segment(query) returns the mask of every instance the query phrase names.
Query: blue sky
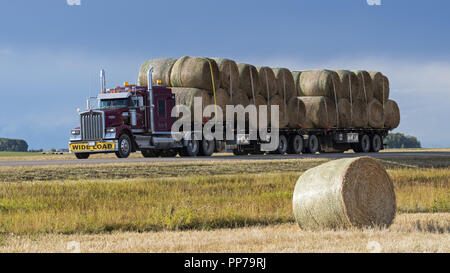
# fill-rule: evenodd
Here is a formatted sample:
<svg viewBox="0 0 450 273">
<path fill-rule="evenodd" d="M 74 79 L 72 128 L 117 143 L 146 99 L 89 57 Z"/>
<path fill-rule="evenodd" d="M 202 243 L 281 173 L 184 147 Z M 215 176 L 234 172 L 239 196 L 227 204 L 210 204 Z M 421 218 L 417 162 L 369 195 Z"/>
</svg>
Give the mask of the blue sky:
<svg viewBox="0 0 450 273">
<path fill-rule="evenodd" d="M 450 147 L 450 128 L 448 121 L 450 114 L 450 1 L 381 0 L 381 5 L 368 6 L 367 0 L 264 1 L 260 0 L 221 1 L 207 0 L 154 1 L 136 0 L 123 1 L 111 0 L 81 0 L 81 6 L 69 6 L 66 0 L 10 1 L 2 0 L 0 22 L 0 137 L 22 138 L 27 140 L 31 148 L 59 148 L 67 146 L 69 130 L 77 124 L 76 108 L 84 108 L 86 96 L 97 94 L 99 87 L 98 72 L 100 68 L 106 69 L 108 86 L 114 86 L 125 81 L 135 82 L 140 64 L 149 58 L 178 57 L 185 55 L 232 58 L 238 61 L 301 70 L 317 68 L 378 70 L 389 76 L 391 83 L 391 97 L 399 103 L 402 115 L 401 124 L 397 131 L 417 136 L 425 147 Z"/>
</svg>

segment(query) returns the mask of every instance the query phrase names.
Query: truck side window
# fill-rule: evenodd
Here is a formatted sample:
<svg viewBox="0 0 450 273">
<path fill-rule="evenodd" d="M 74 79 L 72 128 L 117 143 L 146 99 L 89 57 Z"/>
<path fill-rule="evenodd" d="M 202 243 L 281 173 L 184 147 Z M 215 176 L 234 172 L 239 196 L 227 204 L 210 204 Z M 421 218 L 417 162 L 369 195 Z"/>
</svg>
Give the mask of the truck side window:
<svg viewBox="0 0 450 273">
<path fill-rule="evenodd" d="M 165 103 L 165 100 L 158 100 L 158 110 L 159 116 L 165 116 L 165 105 L 166 107 Z"/>
</svg>

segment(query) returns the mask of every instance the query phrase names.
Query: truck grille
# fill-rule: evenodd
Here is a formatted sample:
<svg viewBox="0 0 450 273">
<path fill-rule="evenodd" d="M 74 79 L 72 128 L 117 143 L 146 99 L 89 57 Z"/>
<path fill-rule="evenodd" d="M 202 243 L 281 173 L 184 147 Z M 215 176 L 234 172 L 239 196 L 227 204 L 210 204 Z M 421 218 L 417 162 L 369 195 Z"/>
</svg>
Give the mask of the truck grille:
<svg viewBox="0 0 450 273">
<path fill-rule="evenodd" d="M 86 113 L 82 113 L 80 116 L 81 122 L 81 132 L 82 140 L 98 140 L 103 138 L 104 129 L 103 126 L 103 116 L 101 112 L 90 112 Z"/>
</svg>

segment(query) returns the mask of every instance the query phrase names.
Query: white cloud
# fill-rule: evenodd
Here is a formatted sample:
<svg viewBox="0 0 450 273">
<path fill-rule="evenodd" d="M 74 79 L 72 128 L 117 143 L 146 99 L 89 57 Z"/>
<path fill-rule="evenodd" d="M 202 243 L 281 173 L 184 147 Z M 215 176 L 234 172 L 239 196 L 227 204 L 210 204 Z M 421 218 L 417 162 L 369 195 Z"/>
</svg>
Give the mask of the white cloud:
<svg viewBox="0 0 450 273">
<path fill-rule="evenodd" d="M 71 6 L 80 6 L 81 4 L 81 0 L 66 0 L 67 4 Z"/>
<path fill-rule="evenodd" d="M 366 0 L 367 4 L 371 6 L 380 6 L 381 4 L 381 0 Z"/>
</svg>

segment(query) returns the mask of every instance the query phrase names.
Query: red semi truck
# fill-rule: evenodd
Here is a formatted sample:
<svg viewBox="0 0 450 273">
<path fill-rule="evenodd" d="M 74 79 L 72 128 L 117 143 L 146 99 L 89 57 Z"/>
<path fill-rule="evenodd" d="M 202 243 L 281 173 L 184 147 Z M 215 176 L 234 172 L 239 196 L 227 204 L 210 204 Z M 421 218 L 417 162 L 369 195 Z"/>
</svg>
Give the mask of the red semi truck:
<svg viewBox="0 0 450 273">
<path fill-rule="evenodd" d="M 70 151 L 79 159 L 87 159 L 91 153 L 114 153 L 120 158 L 126 158 L 133 152 L 140 151 L 144 157 L 173 157 L 177 155 L 184 156 L 210 156 L 221 147 L 225 146 L 233 151 L 235 155 L 262 154 L 261 145 L 270 141 L 267 137 L 262 138 L 259 133 L 256 140 L 250 140 L 248 130 L 244 132 L 233 130 L 233 140 L 208 140 L 204 137 L 197 139 L 191 136 L 202 131 L 190 132 L 179 139 L 175 138 L 171 130 L 176 118 L 171 116 L 172 110 L 175 106 L 175 97 L 170 88 L 159 85 L 152 86 L 151 69 L 148 74 L 148 86 L 138 86 L 125 83 L 124 87 L 118 87 L 111 89 L 106 89 L 104 70 L 100 72 L 102 91 L 97 97 L 98 107 L 91 109 L 89 102 L 87 111 L 79 113 L 80 125 L 71 131 L 69 146 Z M 269 152 L 279 154 L 292 154 L 326 152 L 343 152 L 351 148 L 356 152 L 377 152 L 384 148 L 382 138 L 388 134 L 388 129 L 329 128 L 325 129 L 279 128 L 276 149 Z"/>
</svg>

